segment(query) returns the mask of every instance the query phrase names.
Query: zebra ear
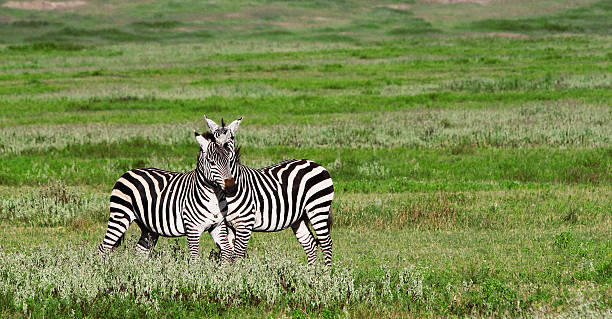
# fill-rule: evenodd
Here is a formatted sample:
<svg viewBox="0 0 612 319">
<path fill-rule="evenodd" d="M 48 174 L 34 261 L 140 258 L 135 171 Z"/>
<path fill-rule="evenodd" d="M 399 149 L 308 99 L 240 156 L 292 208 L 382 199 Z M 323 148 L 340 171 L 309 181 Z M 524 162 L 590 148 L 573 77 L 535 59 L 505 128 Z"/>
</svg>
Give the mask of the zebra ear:
<svg viewBox="0 0 612 319">
<path fill-rule="evenodd" d="M 209 127 L 210 131 L 214 133 L 219 127 L 218 123 L 217 125 L 213 120 L 207 118 L 205 114 L 204 117 L 204 118 L 207 123 L 208 127 Z"/>
<path fill-rule="evenodd" d="M 230 133 L 234 134 L 236 132 L 243 118 L 244 117 L 240 117 L 239 119 L 234 121 L 226 127 L 232 132 Z"/>
<path fill-rule="evenodd" d="M 212 140 L 210 138 L 209 134 L 212 135 L 212 134 L 208 132 L 203 135 L 199 134 L 198 132 L 194 130 L 194 134 L 196 139 L 200 146 L 202 150 L 206 151 L 208 147 L 208 146 Z"/>
</svg>

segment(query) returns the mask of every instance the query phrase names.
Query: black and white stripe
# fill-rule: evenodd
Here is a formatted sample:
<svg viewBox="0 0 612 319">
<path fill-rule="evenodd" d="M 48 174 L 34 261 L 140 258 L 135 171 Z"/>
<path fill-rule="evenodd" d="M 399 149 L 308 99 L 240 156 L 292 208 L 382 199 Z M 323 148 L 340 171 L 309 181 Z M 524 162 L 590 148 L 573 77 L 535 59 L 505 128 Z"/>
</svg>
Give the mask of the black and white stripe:
<svg viewBox="0 0 612 319">
<path fill-rule="evenodd" d="M 226 150 L 231 158 L 231 171 L 237 182 L 238 188 L 235 196 L 228 197 L 229 210 L 226 220 L 235 232 L 234 257 L 243 257 L 252 231 L 261 232 L 271 232 L 278 231 L 291 227 L 305 251 L 309 265 L 316 263 L 318 243 L 325 256 L 325 263 L 330 266 L 332 255 L 332 241 L 330 233 L 332 220 L 331 205 L 334 195 L 333 183 L 328 171 L 313 161 L 302 159 L 292 159 L 270 166 L 258 169 L 249 168 L 239 163 L 239 153 L 234 146 L 234 134 L 243 118 L 235 121 L 226 127 L 224 122 L 221 126 L 205 117 L 209 127 L 215 136 L 217 143 Z M 308 226 L 310 223 L 317 236 L 316 240 Z"/>
<path fill-rule="evenodd" d="M 142 232 L 136 248 L 147 253 L 156 245 L 159 236 L 173 237 L 187 236 L 191 258 L 199 257 L 199 242 L 202 232 L 209 230 L 215 242 L 220 248 L 223 262 L 232 259 L 232 248 L 227 239 L 227 228 L 223 222 L 223 216 L 227 214 L 227 206 L 226 195 L 235 193 L 236 187 L 235 181 L 231 176 L 227 152 L 215 143 L 213 135 L 209 133 L 202 135 L 195 133 L 200 148 L 196 170 L 184 173 L 179 173 L 153 168 L 133 169 L 123 174 L 115 184 L 111 193 L 110 204 L 110 215 L 106 234 L 98 250 L 103 253 L 118 247 L 127 229 L 132 222 L 136 222 Z"/>
</svg>

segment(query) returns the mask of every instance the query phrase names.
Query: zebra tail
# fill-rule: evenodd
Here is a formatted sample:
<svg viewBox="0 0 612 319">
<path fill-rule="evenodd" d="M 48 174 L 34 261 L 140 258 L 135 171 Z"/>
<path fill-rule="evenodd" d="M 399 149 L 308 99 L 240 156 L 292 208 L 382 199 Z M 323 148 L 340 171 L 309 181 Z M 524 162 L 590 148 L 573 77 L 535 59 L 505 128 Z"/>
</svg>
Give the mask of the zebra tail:
<svg viewBox="0 0 612 319">
<path fill-rule="evenodd" d="M 333 220 L 332 209 L 330 205 L 329 216 L 329 231 L 330 235 L 331 235 L 333 223 Z"/>
</svg>

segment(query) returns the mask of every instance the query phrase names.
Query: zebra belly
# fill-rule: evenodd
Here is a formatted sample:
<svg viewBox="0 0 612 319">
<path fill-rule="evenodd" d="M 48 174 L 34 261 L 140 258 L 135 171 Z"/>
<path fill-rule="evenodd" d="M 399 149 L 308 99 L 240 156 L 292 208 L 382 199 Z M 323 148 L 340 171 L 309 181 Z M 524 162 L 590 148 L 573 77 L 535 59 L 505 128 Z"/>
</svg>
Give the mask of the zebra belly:
<svg viewBox="0 0 612 319">
<path fill-rule="evenodd" d="M 235 227 L 242 220 L 253 221 L 253 231 L 266 232 L 278 231 L 288 228 L 305 216 L 307 210 L 324 208 L 327 202 L 331 203 L 333 196 L 333 184 L 329 173 L 317 163 L 307 160 L 294 159 L 285 161 L 271 166 L 254 171 L 245 171 L 247 178 L 243 178 L 249 188 L 246 197 L 231 199 L 234 205 L 230 204 L 229 216 L 226 220 Z M 245 205 L 254 205 L 249 208 Z"/>
<path fill-rule="evenodd" d="M 192 186 L 191 175 L 187 174 L 170 172 L 153 168 L 145 168 L 141 169 L 134 169 L 124 173 L 116 183 L 111 194 L 111 212 L 122 212 L 128 215 L 131 221 L 137 221 L 140 227 L 160 235 L 170 237 L 176 237 L 185 235 L 183 216 L 183 210 Z"/>
<path fill-rule="evenodd" d="M 290 170 L 288 164 L 286 169 L 274 177 L 277 184 L 275 189 L 261 197 L 253 196 L 259 199 L 256 204 L 256 209 L 254 231 L 268 232 L 279 231 L 288 228 L 305 214 L 304 209 L 310 198 L 302 198 L 309 189 L 304 189 L 305 182 L 325 169 L 313 162 L 307 161 L 297 160 L 289 163 L 298 164 Z"/>
<path fill-rule="evenodd" d="M 186 234 L 184 227 L 182 212 L 179 211 L 178 213 L 174 211 L 164 213 L 161 211 L 152 212 L 156 218 L 160 219 L 164 219 L 167 224 L 163 225 L 157 225 L 152 223 L 152 221 L 147 218 L 143 218 L 143 214 L 137 214 L 137 218 L 141 224 L 142 224 L 150 231 L 165 237 L 180 237 Z M 173 227 L 169 227 L 171 223 Z"/>
<path fill-rule="evenodd" d="M 269 210 L 265 212 L 257 211 L 255 213 L 255 221 L 253 231 L 260 232 L 269 232 L 280 231 L 285 229 L 289 227 L 294 223 L 301 218 L 303 214 L 303 210 L 288 212 L 286 207 L 282 208 L 279 208 L 275 210 Z"/>
<path fill-rule="evenodd" d="M 262 223 L 263 218 L 262 216 L 262 212 L 258 211 L 254 213 L 255 217 L 255 221 L 253 229 L 253 231 L 265 231 L 265 229 L 263 226 L 263 221 Z"/>
</svg>

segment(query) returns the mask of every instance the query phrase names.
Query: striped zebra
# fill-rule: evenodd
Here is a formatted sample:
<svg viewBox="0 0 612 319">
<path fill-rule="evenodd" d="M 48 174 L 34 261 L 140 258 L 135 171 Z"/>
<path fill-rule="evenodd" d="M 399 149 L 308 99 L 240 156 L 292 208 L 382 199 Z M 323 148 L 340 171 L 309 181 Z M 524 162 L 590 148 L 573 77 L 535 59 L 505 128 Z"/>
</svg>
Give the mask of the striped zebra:
<svg viewBox="0 0 612 319">
<path fill-rule="evenodd" d="M 227 214 L 227 205 L 226 196 L 235 195 L 237 187 L 234 179 L 231 175 L 227 152 L 215 143 L 213 134 L 208 132 L 201 135 L 194 131 L 195 137 L 200 146 L 196 169 L 189 172 L 181 173 L 152 168 L 133 169 L 123 174 L 114 185 L 110 199 L 110 214 L 107 231 L 98 249 L 102 254 L 119 246 L 126 231 L 130 224 L 135 221 L 141 230 L 141 236 L 136 246 L 138 250 L 148 253 L 154 248 L 160 235 L 166 237 L 187 236 L 191 259 L 199 257 L 199 242 L 201 234 L 205 231 L 209 231 L 214 241 L 220 248 L 222 261 L 232 260 L 232 248 L 227 239 L 227 229 L 222 217 Z"/>
<path fill-rule="evenodd" d="M 309 265 L 315 264 L 317 257 L 317 243 L 325 256 L 325 264 L 330 266 L 332 255 L 332 241 L 330 233 L 332 223 L 331 206 L 334 195 L 333 183 L 328 171 L 313 161 L 302 159 L 291 159 L 264 168 L 254 169 L 240 164 L 239 149 L 235 148 L 234 137 L 242 118 L 238 119 L 227 126 L 223 121 L 221 126 L 204 116 L 206 121 L 218 144 L 226 150 L 230 158 L 232 176 L 236 178 L 238 186 L 236 194 L 227 198 L 229 207 L 226 221 L 231 228 L 229 235 L 230 241 L 235 235 L 234 250 L 234 257 L 244 257 L 247 244 L 252 232 L 270 232 L 279 231 L 290 227 L 305 251 Z M 309 226 L 310 223 L 317 237 L 313 236 Z"/>
</svg>

